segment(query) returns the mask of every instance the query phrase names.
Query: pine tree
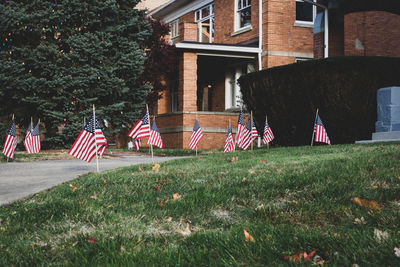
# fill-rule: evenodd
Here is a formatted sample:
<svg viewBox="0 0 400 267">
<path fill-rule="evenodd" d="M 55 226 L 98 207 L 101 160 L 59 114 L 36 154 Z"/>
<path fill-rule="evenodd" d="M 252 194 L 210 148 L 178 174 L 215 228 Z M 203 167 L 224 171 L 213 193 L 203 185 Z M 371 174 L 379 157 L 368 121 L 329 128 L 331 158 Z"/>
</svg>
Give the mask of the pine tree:
<svg viewBox="0 0 400 267">
<path fill-rule="evenodd" d="M 0 0 L 0 117 L 14 113 L 21 126 L 28 125 L 31 116 L 41 119 L 45 123 L 47 142 L 52 145 L 62 146 L 73 141 L 82 126 L 84 117 L 90 117 L 92 104 L 96 104 L 97 116 L 101 119 L 107 121 L 109 126 L 105 132 L 109 135 L 128 130 L 126 126 L 138 118 L 151 86 L 141 80 L 145 58 L 144 47 L 145 43 L 151 35 L 151 27 L 144 18 L 144 12 L 133 8 L 140 0 L 70 0 L 66 1 L 48 0 L 35 1 L 29 0 Z M 65 126 L 61 134 L 59 128 Z"/>
</svg>

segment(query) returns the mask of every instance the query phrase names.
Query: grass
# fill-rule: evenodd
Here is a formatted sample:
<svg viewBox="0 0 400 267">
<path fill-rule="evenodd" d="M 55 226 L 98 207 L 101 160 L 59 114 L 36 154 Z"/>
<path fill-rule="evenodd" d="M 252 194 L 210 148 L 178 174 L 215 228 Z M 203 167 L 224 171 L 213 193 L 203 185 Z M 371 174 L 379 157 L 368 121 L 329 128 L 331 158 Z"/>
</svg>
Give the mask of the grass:
<svg viewBox="0 0 400 267">
<path fill-rule="evenodd" d="M 217 153 L 203 155 L 199 158 L 190 158 L 162 163 L 158 173 L 149 165 L 127 167 L 99 174 L 90 174 L 27 199 L 0 208 L 0 265 L 44 265 L 48 266 L 71 265 L 116 265 L 159 266 L 255 266 L 312 265 L 312 261 L 295 263 L 284 257 L 301 251 L 311 252 L 315 249 L 327 266 L 399 266 L 400 260 L 394 253 L 394 248 L 400 246 L 400 146 L 397 142 L 365 145 L 346 145 L 261 149 L 253 152 Z M 350 199 L 354 197 L 376 201 L 382 207 L 380 211 L 355 205 Z M 254 237 L 255 243 L 245 241 L 244 229 Z M 387 238 L 377 239 L 378 230 L 387 234 Z M 173 193 L 180 193 L 181 199 L 173 200 Z M 238 161 L 228 162 L 230 158 L 238 156 Z"/>
</svg>

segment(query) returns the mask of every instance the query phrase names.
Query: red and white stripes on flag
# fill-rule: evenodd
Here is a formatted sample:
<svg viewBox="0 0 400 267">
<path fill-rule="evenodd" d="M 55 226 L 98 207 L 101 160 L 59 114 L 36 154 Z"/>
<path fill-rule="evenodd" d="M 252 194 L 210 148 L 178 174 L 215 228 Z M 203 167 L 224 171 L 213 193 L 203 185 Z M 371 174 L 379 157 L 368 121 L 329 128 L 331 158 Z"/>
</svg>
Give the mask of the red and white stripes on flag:
<svg viewBox="0 0 400 267">
<path fill-rule="evenodd" d="M 90 162 L 96 153 L 96 142 L 97 144 L 97 150 L 99 155 L 103 155 L 107 146 L 107 141 L 101 130 L 97 118 L 95 123 L 92 115 L 88 121 L 85 125 L 69 151 L 69 154 L 77 158 L 85 161 Z M 96 126 L 96 130 L 94 129 L 94 125 Z"/>
<path fill-rule="evenodd" d="M 141 119 L 136 122 L 138 123 L 136 123 L 128 134 L 128 136 L 129 136 L 135 139 L 139 139 L 147 137 L 150 137 L 150 133 L 149 116 L 147 112 L 146 112 Z"/>
<path fill-rule="evenodd" d="M 325 129 L 323 124 L 318 114 L 317 115 L 314 129 L 315 133 L 314 138 L 315 142 L 322 142 L 331 145 L 330 140 Z"/>
<path fill-rule="evenodd" d="M 197 120 L 195 120 L 195 121 L 191 137 L 190 136 L 190 140 L 189 147 L 193 150 L 195 150 L 196 149 L 199 142 L 203 137 L 202 131 Z"/>
<path fill-rule="evenodd" d="M 235 139 L 235 142 L 240 148 L 239 144 L 241 143 L 241 139 L 243 134 L 243 131 L 245 128 L 244 120 L 242 111 L 241 109 L 238 117 L 237 130 L 237 131 Z"/>
<path fill-rule="evenodd" d="M 37 124 L 35 128 L 32 129 L 33 125 L 32 124 L 32 122 L 28 129 L 24 144 L 27 152 L 28 154 L 35 153 L 39 153 L 41 148 L 40 132 L 39 123 Z"/>
<path fill-rule="evenodd" d="M 250 119 L 249 118 L 246 128 L 243 129 L 243 133 L 242 136 L 241 141 L 238 146 L 244 150 L 246 150 L 251 144 L 255 138 L 253 137 L 252 132 L 252 120 Z"/>
<path fill-rule="evenodd" d="M 230 126 L 230 124 L 227 131 L 226 143 L 225 141 L 224 152 L 224 153 L 232 151 L 236 150 L 235 149 L 235 144 L 233 139 L 232 130 Z"/>
<path fill-rule="evenodd" d="M 15 149 L 17 145 L 16 129 L 14 120 L 13 120 L 9 130 L 8 130 L 5 143 L 3 148 L 2 152 L 5 156 L 9 158 L 13 158 Z"/>
<path fill-rule="evenodd" d="M 151 130 L 150 132 L 150 136 L 147 143 L 148 144 L 154 145 L 162 149 L 163 147 L 163 145 L 160 133 L 154 120 L 152 124 Z"/>
<path fill-rule="evenodd" d="M 274 138 L 273 132 L 272 131 L 268 124 L 267 120 L 266 118 L 265 124 L 263 136 L 263 140 L 262 140 L 264 145 L 271 142 Z"/>
<path fill-rule="evenodd" d="M 141 139 L 133 139 L 135 140 L 134 145 L 137 152 L 140 148 L 141 144 Z"/>
</svg>

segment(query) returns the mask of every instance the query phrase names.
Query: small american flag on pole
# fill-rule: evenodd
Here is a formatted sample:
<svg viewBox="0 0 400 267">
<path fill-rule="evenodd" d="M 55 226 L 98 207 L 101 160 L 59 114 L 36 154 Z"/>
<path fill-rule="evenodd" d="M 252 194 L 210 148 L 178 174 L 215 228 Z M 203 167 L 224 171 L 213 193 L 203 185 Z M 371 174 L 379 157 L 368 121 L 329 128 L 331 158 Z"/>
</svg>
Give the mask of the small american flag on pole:
<svg viewBox="0 0 400 267">
<path fill-rule="evenodd" d="M 141 119 L 136 122 L 138 123 L 136 123 L 128 134 L 128 136 L 129 136 L 135 139 L 139 139 L 147 137 L 150 137 L 150 132 L 149 117 L 148 112 L 146 112 Z"/>
<path fill-rule="evenodd" d="M 318 114 L 317 114 L 316 118 L 314 132 L 315 130 L 315 142 L 322 142 L 331 145 L 330 140 L 325 129 L 323 124 Z"/>
<path fill-rule="evenodd" d="M 227 132 L 226 142 L 225 143 L 224 149 L 224 153 L 228 152 L 236 150 L 235 149 L 235 144 L 233 139 L 231 126 L 229 125 Z"/>
<path fill-rule="evenodd" d="M 254 122 L 250 119 L 249 119 L 246 127 L 243 132 L 243 136 L 241 140 L 241 142 L 239 146 L 240 147 L 244 150 L 246 150 L 251 144 L 255 138 L 253 135 L 253 126 L 252 126 Z"/>
<path fill-rule="evenodd" d="M 151 126 L 150 136 L 148 140 L 147 144 L 151 144 L 156 146 L 162 149 L 163 147 L 163 145 L 160 133 L 157 127 L 155 120 L 153 120 L 152 127 Z"/>
<path fill-rule="evenodd" d="M 252 123 L 251 134 L 252 140 L 256 139 L 258 137 L 258 133 L 257 129 L 255 125 L 255 123 L 252 117 L 251 120 L 251 125 Z"/>
<path fill-rule="evenodd" d="M 32 122 L 28 130 L 24 143 L 27 153 L 31 154 L 32 153 L 39 153 L 41 148 L 40 132 L 39 123 L 36 126 L 36 127 L 32 129 Z"/>
<path fill-rule="evenodd" d="M 190 136 L 190 140 L 189 147 L 193 150 L 195 150 L 199 142 L 203 137 L 202 131 L 197 120 L 195 120 L 195 121 L 191 137 Z"/>
<path fill-rule="evenodd" d="M 243 131 L 245 128 L 244 120 L 242 111 L 241 109 L 239 114 L 237 126 L 237 131 L 235 139 L 235 142 L 240 148 L 239 144 L 241 143 L 241 139 L 243 134 Z"/>
<path fill-rule="evenodd" d="M 135 139 L 135 140 L 134 144 L 136 151 L 139 151 L 141 144 L 141 139 Z"/>
<path fill-rule="evenodd" d="M 13 158 L 15 149 L 17 145 L 16 129 L 14 120 L 13 120 L 9 130 L 8 130 L 5 143 L 3 148 L 2 152 L 5 156 L 9 158 Z"/>
<path fill-rule="evenodd" d="M 273 132 L 272 131 L 267 121 L 267 118 L 266 118 L 264 130 L 263 137 L 263 143 L 264 145 L 270 143 L 274 138 Z"/>
<path fill-rule="evenodd" d="M 96 124 L 94 121 L 93 116 L 91 116 L 88 121 L 85 125 L 69 151 L 69 154 L 77 158 L 85 161 L 90 162 L 96 154 L 96 142 L 97 144 L 97 150 L 99 155 L 103 155 L 107 146 L 107 142 L 105 137 L 102 132 L 97 119 L 96 120 Z M 97 128 L 94 131 L 94 122 Z"/>
</svg>

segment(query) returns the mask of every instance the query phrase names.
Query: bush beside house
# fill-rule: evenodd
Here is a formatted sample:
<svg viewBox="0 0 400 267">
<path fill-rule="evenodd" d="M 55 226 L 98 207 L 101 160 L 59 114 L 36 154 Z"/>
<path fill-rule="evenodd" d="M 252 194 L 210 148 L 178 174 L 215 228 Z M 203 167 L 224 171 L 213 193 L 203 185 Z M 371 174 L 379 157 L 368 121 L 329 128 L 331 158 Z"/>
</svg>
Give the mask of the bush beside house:
<svg viewBox="0 0 400 267">
<path fill-rule="evenodd" d="M 379 88 L 391 86 L 400 85 L 400 58 L 372 57 L 335 57 L 326 59 L 303 62 L 267 69 L 259 72 L 255 72 L 242 76 L 239 81 L 244 102 L 249 110 L 253 110 L 258 130 L 262 130 L 266 114 L 276 137 L 276 142 L 281 145 L 310 145 L 316 109 L 319 108 L 319 113 L 333 144 L 342 143 L 349 143 L 359 140 L 371 139 L 371 133 L 375 131 L 375 123 L 377 115 L 376 106 L 376 92 Z"/>
</svg>

